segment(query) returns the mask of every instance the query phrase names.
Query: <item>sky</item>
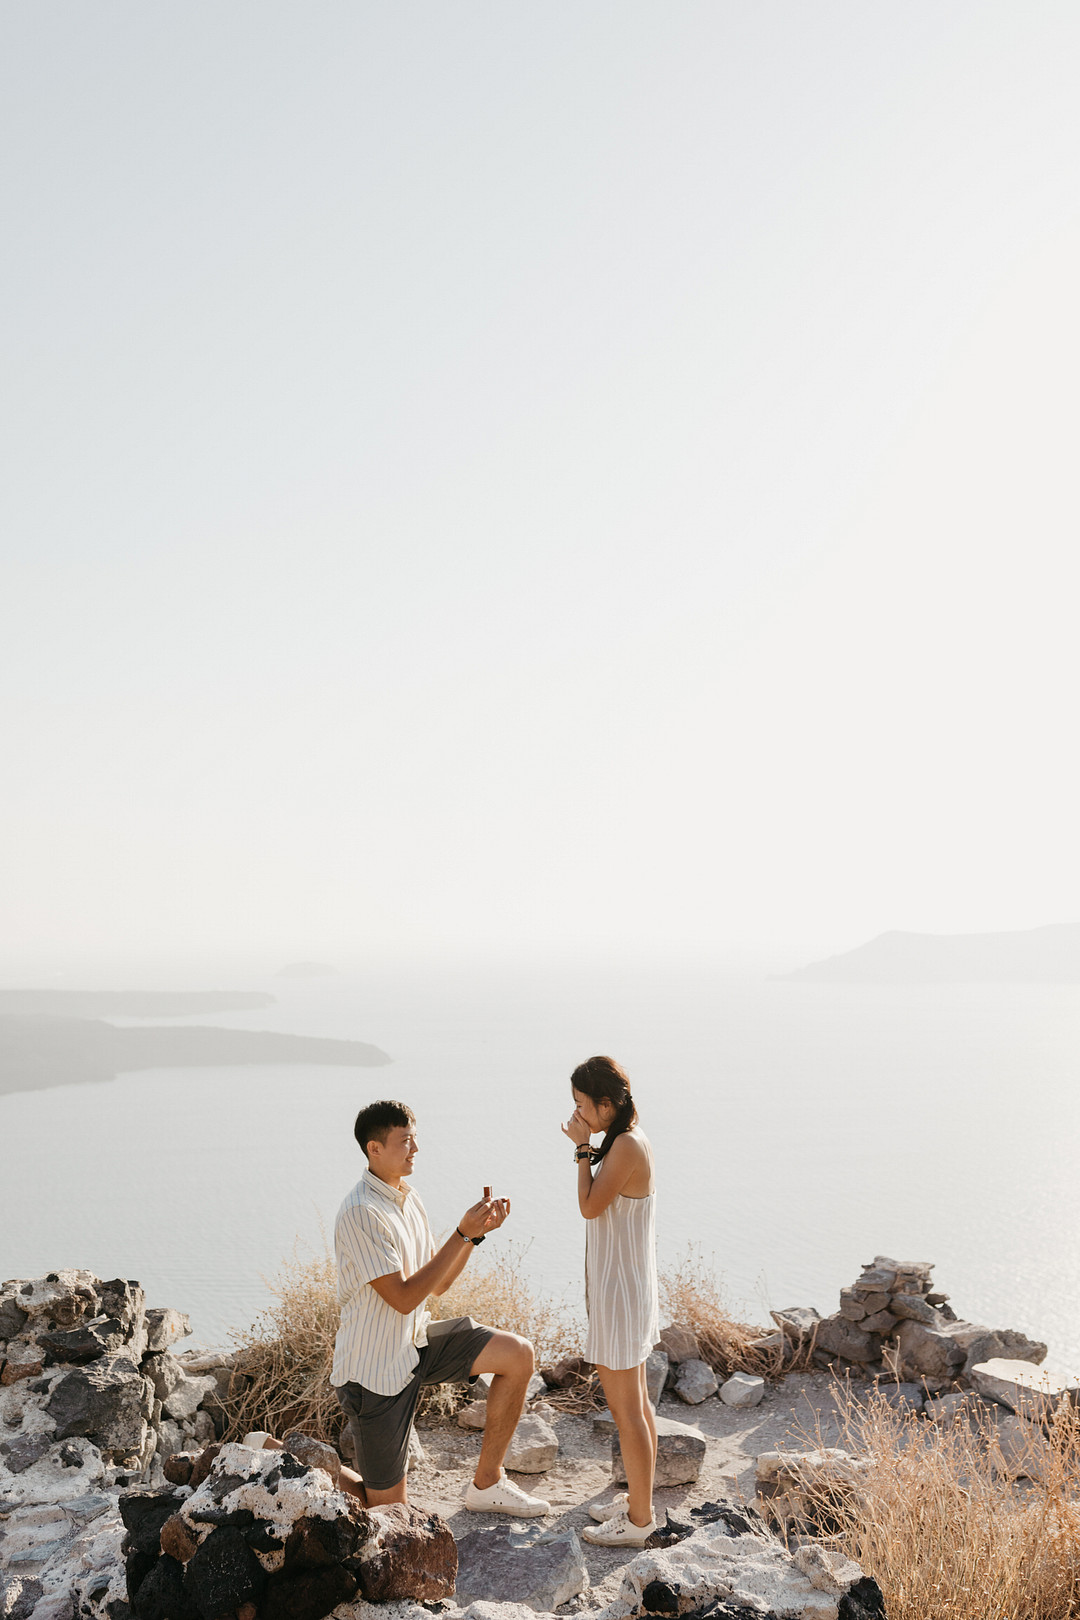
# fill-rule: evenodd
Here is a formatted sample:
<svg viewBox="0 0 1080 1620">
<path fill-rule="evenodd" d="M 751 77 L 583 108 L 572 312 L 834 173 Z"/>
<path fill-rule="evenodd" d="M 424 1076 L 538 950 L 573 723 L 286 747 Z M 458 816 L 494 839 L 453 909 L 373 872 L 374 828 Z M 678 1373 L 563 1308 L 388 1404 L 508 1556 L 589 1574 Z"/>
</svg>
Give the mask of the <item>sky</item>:
<svg viewBox="0 0 1080 1620">
<path fill-rule="evenodd" d="M 1080 11 L 1072 4 L 913 0 L 900 7 L 794 0 L 422 4 L 55 1 L 0 12 L 3 319 L 0 631 L 0 968 L 11 979 L 93 957 L 214 953 L 267 961 L 413 953 L 720 953 L 787 943 L 820 955 L 894 927 L 953 933 L 1080 919 L 1075 751 L 1077 484 L 1080 244 Z"/>
</svg>

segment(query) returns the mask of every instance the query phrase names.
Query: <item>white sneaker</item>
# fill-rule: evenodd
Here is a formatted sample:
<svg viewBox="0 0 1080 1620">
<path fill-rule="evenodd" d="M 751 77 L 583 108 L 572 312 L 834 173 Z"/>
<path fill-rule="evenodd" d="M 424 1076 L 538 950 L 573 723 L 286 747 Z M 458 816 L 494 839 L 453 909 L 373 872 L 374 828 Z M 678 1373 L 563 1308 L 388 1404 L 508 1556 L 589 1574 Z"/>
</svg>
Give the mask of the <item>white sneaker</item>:
<svg viewBox="0 0 1080 1620">
<path fill-rule="evenodd" d="M 620 1492 L 609 1502 L 595 1501 L 587 1505 L 587 1510 L 592 1519 L 600 1524 L 605 1522 L 620 1512 L 625 1512 L 628 1508 L 628 1492 Z"/>
<path fill-rule="evenodd" d="M 494 1485 L 484 1489 L 479 1488 L 471 1482 L 465 1492 L 464 1505 L 469 1511 L 500 1513 L 515 1517 L 545 1516 L 552 1511 L 551 1504 L 546 1500 L 529 1496 L 505 1476 L 505 1472 Z"/>
<path fill-rule="evenodd" d="M 641 1547 L 658 1528 L 657 1522 L 653 1519 L 645 1526 L 639 1526 L 633 1523 L 624 1509 L 603 1523 L 585 1527 L 582 1532 L 583 1539 L 592 1544 L 603 1546 L 628 1546 Z"/>
</svg>

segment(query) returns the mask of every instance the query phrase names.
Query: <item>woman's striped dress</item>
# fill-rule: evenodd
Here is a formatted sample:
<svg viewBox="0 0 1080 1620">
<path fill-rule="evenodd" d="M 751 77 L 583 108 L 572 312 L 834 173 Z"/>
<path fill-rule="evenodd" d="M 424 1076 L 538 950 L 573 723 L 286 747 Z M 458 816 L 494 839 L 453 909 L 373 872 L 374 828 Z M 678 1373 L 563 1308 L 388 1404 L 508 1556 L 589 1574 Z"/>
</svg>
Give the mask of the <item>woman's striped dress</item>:
<svg viewBox="0 0 1080 1620">
<path fill-rule="evenodd" d="M 658 1340 L 659 1328 L 655 1233 L 655 1191 L 642 1198 L 618 1195 L 601 1215 L 586 1224 L 586 1300 L 588 1315 L 588 1333 L 585 1360 L 614 1370 L 634 1368 L 646 1360 Z"/>
</svg>

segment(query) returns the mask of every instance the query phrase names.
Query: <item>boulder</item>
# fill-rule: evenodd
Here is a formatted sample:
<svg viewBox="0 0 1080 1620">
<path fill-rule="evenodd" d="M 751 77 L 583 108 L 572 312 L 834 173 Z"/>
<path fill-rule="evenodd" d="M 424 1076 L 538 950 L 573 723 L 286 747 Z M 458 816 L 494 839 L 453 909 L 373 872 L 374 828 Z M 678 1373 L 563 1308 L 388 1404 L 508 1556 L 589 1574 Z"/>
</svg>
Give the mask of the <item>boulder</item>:
<svg viewBox="0 0 1080 1620">
<path fill-rule="evenodd" d="M 889 1309 L 881 1309 L 872 1314 L 867 1314 L 858 1325 L 865 1332 L 884 1336 L 891 1333 L 896 1328 L 899 1319 Z"/>
<path fill-rule="evenodd" d="M 195 1549 L 184 1570 L 184 1592 L 203 1620 L 223 1620 L 248 1603 L 258 1605 L 267 1581 L 265 1570 L 239 1528 L 231 1525 L 220 1525 Z M 349 1594 L 356 1590 L 353 1580 Z"/>
<path fill-rule="evenodd" d="M 858 1364 L 868 1364 L 876 1362 L 880 1356 L 880 1340 L 876 1335 L 869 1334 L 837 1313 L 833 1316 L 818 1322 L 815 1349 L 824 1356 L 835 1357 Z"/>
<path fill-rule="evenodd" d="M 810 1339 L 822 1319 L 818 1311 L 811 1307 L 793 1307 L 782 1310 L 770 1310 L 770 1316 L 787 1338 L 799 1346 Z"/>
<path fill-rule="evenodd" d="M 765 1393 L 765 1382 L 763 1378 L 744 1373 L 735 1373 L 720 1386 L 719 1393 L 721 1401 L 726 1405 L 738 1409 L 745 1409 L 755 1407 L 763 1400 Z"/>
<path fill-rule="evenodd" d="M 999 1408 L 988 1438 L 989 1457 L 994 1468 L 1009 1479 L 1026 1478 L 1038 1480 L 1045 1470 L 1050 1453 L 1041 1427 L 1014 1413 Z"/>
<path fill-rule="evenodd" d="M 691 1483 L 697 1480 L 706 1452 L 706 1442 L 703 1434 L 695 1427 L 658 1416 L 655 1420 L 658 1433 L 658 1449 L 655 1482 L 658 1488 Z M 616 1484 L 626 1484 L 626 1475 L 617 1433 L 612 1437 L 612 1478 Z"/>
<path fill-rule="evenodd" d="M 146 1348 L 148 1352 L 156 1352 L 168 1350 L 178 1340 L 190 1335 L 191 1329 L 188 1315 L 169 1308 L 153 1308 L 146 1311 Z"/>
<path fill-rule="evenodd" d="M 679 1363 L 674 1393 L 687 1404 L 699 1404 L 717 1392 L 718 1382 L 714 1373 L 705 1361 L 688 1357 Z"/>
<path fill-rule="evenodd" d="M 23 1338 L 9 1340 L 6 1347 L 3 1369 L 0 1373 L 0 1385 L 10 1385 L 25 1379 L 39 1378 L 44 1370 L 45 1351 L 36 1342 Z"/>
<path fill-rule="evenodd" d="M 137 1365 L 125 1351 L 104 1356 L 85 1367 L 73 1369 L 53 1385 L 45 1410 L 56 1424 L 56 1437 L 62 1439 L 77 1435 L 86 1436 L 105 1453 L 117 1460 L 139 1454 L 145 1443 L 153 1396 Z"/>
<path fill-rule="evenodd" d="M 696 1336 L 690 1328 L 673 1323 L 661 1331 L 658 1348 L 664 1351 L 671 1363 L 677 1364 L 687 1360 L 702 1360 L 700 1347 Z"/>
<path fill-rule="evenodd" d="M 313 1468 L 320 1468 L 330 1476 L 332 1485 L 336 1487 L 339 1483 L 341 1460 L 334 1447 L 297 1429 L 286 1431 L 282 1442 L 284 1449 L 301 1462 Z"/>
<path fill-rule="evenodd" d="M 646 1360 L 645 1372 L 648 1397 L 654 1408 L 658 1405 L 665 1387 L 671 1367 L 670 1359 L 664 1351 L 653 1351 Z"/>
<path fill-rule="evenodd" d="M 879 1401 L 900 1413 L 922 1413 L 926 1399 L 924 1388 L 920 1384 L 913 1382 L 887 1382 L 883 1381 L 873 1386 L 873 1394 Z"/>
<path fill-rule="evenodd" d="M 17 1279 L 5 1285 L 5 1293 L 11 1297 L 35 1329 L 72 1329 L 86 1319 L 98 1315 L 103 1307 L 98 1290 L 100 1286 L 93 1273 L 85 1270 L 62 1270 L 37 1279 Z"/>
<path fill-rule="evenodd" d="M 865 1473 L 866 1464 L 835 1448 L 821 1448 L 807 1452 L 768 1452 L 760 1454 L 756 1462 L 756 1485 L 759 1507 L 764 1518 L 779 1528 L 784 1535 L 833 1535 L 838 1529 L 837 1507 L 859 1488 L 860 1476 Z"/>
<path fill-rule="evenodd" d="M 890 1313 L 901 1320 L 909 1320 L 919 1322 L 935 1328 L 942 1322 L 937 1312 L 921 1295 L 911 1294 L 892 1295 L 888 1308 Z"/>
<path fill-rule="evenodd" d="M 475 1431 L 482 1431 L 486 1425 L 487 1407 L 486 1400 L 475 1400 L 460 1408 L 456 1415 L 456 1423 L 462 1428 Z"/>
<path fill-rule="evenodd" d="M 559 1444 L 555 1431 L 543 1418 L 533 1413 L 526 1412 L 520 1419 L 509 1446 L 505 1459 L 505 1465 L 508 1470 L 533 1474 L 543 1472 L 553 1466 L 558 1456 Z"/>
<path fill-rule="evenodd" d="M 979 1364 L 995 1360 L 1019 1360 L 1038 1365 L 1044 1363 L 1047 1352 L 1047 1344 L 1031 1340 L 1018 1331 L 1008 1329 L 984 1330 L 961 1339 L 955 1334 L 967 1352 L 962 1376 L 970 1381 L 972 1369 Z"/>
<path fill-rule="evenodd" d="M 924 1378 L 936 1381 L 949 1380 L 957 1376 L 965 1361 L 965 1351 L 948 1332 L 928 1327 L 921 1323 L 908 1320 L 900 1323 L 896 1336 L 899 1353 L 897 1369 L 901 1380 L 919 1381 Z"/>
<path fill-rule="evenodd" d="M 866 1316 L 867 1312 L 866 1306 L 852 1288 L 841 1288 L 839 1313 L 848 1320 L 858 1323 Z"/>
<path fill-rule="evenodd" d="M 18 1302 L 15 1292 L 16 1284 L 10 1283 L 0 1288 L 0 1342 L 19 1337 L 27 1321 L 27 1315 Z"/>
<path fill-rule="evenodd" d="M 121 1324 L 118 1319 L 102 1316 L 72 1329 L 49 1330 L 38 1334 L 38 1344 L 48 1351 L 53 1361 L 82 1364 L 95 1360 L 108 1353 L 121 1349 L 125 1342 Z"/>
<path fill-rule="evenodd" d="M 752 1525 L 743 1533 L 733 1532 L 733 1522 L 725 1517 L 704 1525 L 673 1547 L 639 1552 L 626 1567 L 617 1597 L 603 1612 L 606 1620 L 629 1620 L 640 1615 L 710 1615 L 716 1620 L 778 1620 L 838 1620 L 886 1620 L 881 1590 L 856 1564 L 817 1547 L 806 1549 L 802 1563 L 777 1540 Z"/>
<path fill-rule="evenodd" d="M 370 1510 L 371 1534 L 361 1548 L 356 1566 L 361 1594 L 367 1602 L 378 1603 L 408 1599 L 418 1602 L 434 1602 L 453 1596 L 458 1569 L 458 1551 L 451 1529 L 441 1517 L 404 1504 L 393 1504 Z"/>
<path fill-rule="evenodd" d="M 1080 1380 L 1075 1375 L 1049 1367 L 1037 1367 L 1024 1360 L 996 1359 L 972 1367 L 970 1382 L 979 1394 L 1031 1420 L 1040 1420 L 1052 1415 L 1064 1401 L 1080 1402 Z"/>
<path fill-rule="evenodd" d="M 458 1542 L 457 1600 L 462 1607 L 474 1600 L 518 1604 L 541 1613 L 550 1612 L 588 1588 L 589 1578 L 579 1539 L 573 1529 L 546 1530 L 537 1525 L 516 1526 L 501 1524 L 468 1532 Z"/>
</svg>

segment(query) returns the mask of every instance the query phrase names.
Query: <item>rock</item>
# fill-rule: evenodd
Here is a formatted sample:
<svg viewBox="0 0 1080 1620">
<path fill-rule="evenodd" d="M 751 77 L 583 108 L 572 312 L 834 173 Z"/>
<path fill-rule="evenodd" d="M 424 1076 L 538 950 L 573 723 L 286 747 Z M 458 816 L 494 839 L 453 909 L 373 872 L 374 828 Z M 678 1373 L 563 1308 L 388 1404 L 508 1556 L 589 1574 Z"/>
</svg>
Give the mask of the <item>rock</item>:
<svg viewBox="0 0 1080 1620">
<path fill-rule="evenodd" d="M 858 1298 L 853 1289 L 849 1288 L 842 1288 L 840 1292 L 840 1314 L 848 1320 L 858 1323 L 867 1315 L 866 1305 Z"/>
<path fill-rule="evenodd" d="M 537 1525 L 516 1526 L 501 1524 L 469 1532 L 458 1541 L 457 1599 L 462 1606 L 477 1598 L 491 1602 L 521 1604 L 540 1613 L 550 1612 L 588 1588 L 589 1578 L 579 1539 L 573 1530 L 545 1530 Z"/>
<path fill-rule="evenodd" d="M 660 1335 L 659 1346 L 673 1364 L 679 1364 L 687 1360 L 702 1360 L 701 1351 L 696 1335 L 688 1328 L 675 1323 L 663 1329 Z"/>
<path fill-rule="evenodd" d="M 985 1406 L 982 1397 L 970 1392 L 952 1392 L 947 1394 L 926 1398 L 924 1405 L 924 1412 L 927 1417 L 938 1422 L 951 1422 L 961 1415 L 972 1412 L 975 1408 Z"/>
<path fill-rule="evenodd" d="M 706 1442 L 701 1430 L 657 1415 L 655 1420 L 658 1433 L 658 1450 L 655 1482 L 658 1488 L 691 1483 L 697 1480 L 706 1452 Z M 626 1477 L 617 1432 L 612 1439 L 612 1479 L 617 1484 L 626 1484 Z"/>
<path fill-rule="evenodd" d="M 882 1309 L 863 1318 L 859 1325 L 864 1332 L 885 1336 L 891 1333 L 896 1328 L 899 1319 L 889 1310 Z"/>
<path fill-rule="evenodd" d="M 185 1588 L 183 1566 L 170 1556 L 164 1556 L 159 1558 L 141 1583 L 134 1604 L 134 1611 L 139 1620 L 199 1620 L 199 1612 Z"/>
<path fill-rule="evenodd" d="M 323 1469 L 330 1477 L 332 1484 L 336 1487 L 339 1483 L 341 1460 L 333 1446 L 308 1435 L 297 1429 L 291 1429 L 283 1437 L 283 1446 L 290 1454 L 309 1466 Z"/>
<path fill-rule="evenodd" d="M 37 1343 L 24 1339 L 13 1339 L 7 1344 L 3 1369 L 0 1373 L 0 1385 L 10 1385 L 25 1379 L 40 1377 L 44 1369 L 44 1359 L 45 1353 Z"/>
<path fill-rule="evenodd" d="M 876 1336 L 866 1333 L 857 1325 L 837 1314 L 818 1322 L 815 1350 L 831 1357 L 836 1357 L 859 1364 L 869 1364 L 877 1361 L 880 1356 L 880 1341 Z"/>
<path fill-rule="evenodd" d="M 932 1327 L 938 1326 L 941 1320 L 938 1314 L 921 1295 L 900 1294 L 892 1296 L 888 1308 L 892 1315 L 902 1320 L 916 1321 Z"/>
<path fill-rule="evenodd" d="M 989 1457 L 995 1469 L 1009 1479 L 1024 1478 L 1038 1480 L 1045 1470 L 1049 1454 L 1046 1439 L 1040 1427 L 1013 1413 L 999 1409 L 989 1441 Z"/>
<path fill-rule="evenodd" d="M 193 1418 L 204 1400 L 217 1395 L 217 1384 L 213 1375 L 189 1377 L 185 1375 L 179 1363 L 166 1353 L 159 1358 L 163 1362 L 171 1362 L 170 1379 L 174 1369 L 178 1376 L 166 1395 L 159 1394 L 166 1416 L 181 1422 Z"/>
<path fill-rule="evenodd" d="M 203 1620 L 220 1620 L 235 1613 L 240 1606 L 249 1602 L 258 1604 L 267 1581 L 266 1572 L 238 1528 L 224 1525 L 216 1528 L 198 1547 L 186 1566 L 184 1578 L 185 1592 Z"/>
<path fill-rule="evenodd" d="M 15 1294 L 15 1283 L 9 1283 L 0 1288 L 0 1341 L 5 1341 L 20 1336 L 27 1320 L 27 1315 L 20 1307 Z"/>
<path fill-rule="evenodd" d="M 833 1535 L 838 1529 L 837 1506 L 857 1488 L 867 1465 L 837 1448 L 822 1448 L 808 1452 L 768 1452 L 760 1454 L 756 1462 L 756 1487 L 760 1511 L 767 1521 L 777 1526 L 784 1535 Z"/>
<path fill-rule="evenodd" d="M 645 1372 L 648 1397 L 654 1408 L 658 1406 L 671 1368 L 670 1360 L 665 1351 L 653 1351 L 646 1360 Z"/>
<path fill-rule="evenodd" d="M 187 1524 L 179 1513 L 174 1513 L 162 1525 L 159 1539 L 161 1551 L 170 1556 L 180 1564 L 186 1564 L 197 1549 L 198 1542 Z"/>
<path fill-rule="evenodd" d="M 462 1428 L 475 1431 L 482 1431 L 486 1425 L 487 1405 L 486 1401 L 473 1401 L 459 1409 L 456 1415 L 456 1423 Z"/>
<path fill-rule="evenodd" d="M 592 1427 L 594 1434 L 603 1435 L 610 1435 L 615 1433 L 616 1429 L 615 1421 L 609 1410 L 605 1408 L 594 1414 Z"/>
<path fill-rule="evenodd" d="M 917 1321 L 901 1321 L 895 1340 L 899 1350 L 898 1371 L 901 1380 L 918 1381 L 923 1378 L 938 1380 L 948 1380 L 956 1376 L 964 1363 L 965 1353 L 952 1336 L 946 1332 L 930 1328 Z"/>
<path fill-rule="evenodd" d="M 369 1602 L 378 1603 L 411 1599 L 417 1602 L 436 1601 L 453 1596 L 458 1570 L 458 1550 L 452 1533 L 446 1522 L 436 1514 L 426 1514 L 416 1507 L 399 1503 L 369 1510 L 373 1533 L 361 1548 L 357 1568 L 361 1594 Z"/>
<path fill-rule="evenodd" d="M 148 1420 L 151 1414 L 152 1396 L 138 1367 L 125 1351 L 104 1356 L 85 1367 L 73 1370 L 54 1383 L 45 1410 L 56 1424 L 56 1435 L 60 1440 L 77 1434 L 88 1437 L 103 1451 L 117 1460 L 140 1453 L 146 1441 Z"/>
<path fill-rule="evenodd" d="M 160 1418 L 156 1424 L 157 1434 L 157 1452 L 163 1461 L 184 1450 L 182 1433 L 179 1425 L 170 1419 Z"/>
<path fill-rule="evenodd" d="M 146 1348 L 148 1352 L 165 1351 L 180 1339 L 190 1335 L 191 1329 L 188 1315 L 169 1308 L 153 1308 L 146 1311 Z M 200 1368 L 192 1370 L 204 1371 L 209 1369 Z"/>
<path fill-rule="evenodd" d="M 125 1340 L 133 1357 L 139 1361 L 146 1350 L 145 1294 L 138 1282 L 118 1278 L 110 1281 L 97 1283 L 101 1311 L 108 1316 L 115 1317 L 120 1321 Z"/>
<path fill-rule="evenodd" d="M 19 1308 L 36 1329 L 69 1329 L 78 1326 L 85 1318 L 97 1316 L 102 1308 L 98 1290 L 98 1281 L 92 1272 L 81 1270 L 62 1270 L 38 1279 L 17 1279 L 5 1285 L 5 1292 L 16 1300 Z"/>
<path fill-rule="evenodd" d="M 1038 1365 L 1045 1361 L 1047 1346 L 1041 1342 L 1031 1340 L 1013 1329 L 982 1330 L 965 1341 L 955 1334 L 967 1352 L 962 1376 L 970 1381 L 972 1369 L 979 1364 L 999 1359 L 1024 1361 Z"/>
<path fill-rule="evenodd" d="M 822 1320 L 817 1310 L 811 1307 L 793 1307 L 778 1311 L 770 1311 L 770 1316 L 787 1338 L 800 1345 L 809 1339 Z"/>
<path fill-rule="evenodd" d="M 744 1373 L 735 1373 L 720 1386 L 719 1395 L 724 1404 L 733 1408 L 742 1409 L 755 1407 L 763 1400 L 765 1393 L 765 1382 L 763 1378 Z"/>
<path fill-rule="evenodd" d="M 717 1519 L 670 1548 L 640 1552 L 627 1564 L 616 1600 L 603 1611 L 606 1620 L 627 1620 L 640 1615 L 709 1615 L 715 1620 L 779 1620 L 838 1620 L 885 1620 L 884 1602 L 879 1589 L 855 1564 L 817 1547 L 806 1549 L 808 1574 L 778 1540 L 751 1528 L 748 1533 L 734 1533 L 727 1519 Z"/>
<path fill-rule="evenodd" d="M 547 1388 L 567 1388 L 588 1377 L 591 1369 L 579 1355 L 562 1359 L 552 1366 L 541 1370 L 541 1375 Z"/>
<path fill-rule="evenodd" d="M 877 1399 L 900 1413 L 919 1413 L 923 1411 L 926 1398 L 922 1386 L 914 1382 L 900 1382 L 896 1383 L 880 1382 L 873 1388 L 873 1394 Z"/>
<path fill-rule="evenodd" d="M 260 1610 L 261 1620 L 320 1620 L 339 1606 L 350 1601 L 357 1589 L 357 1576 L 340 1564 L 332 1563 L 321 1567 L 287 1574 L 283 1572 L 270 1576 Z"/>
<path fill-rule="evenodd" d="M 674 1393 L 687 1404 L 699 1404 L 717 1392 L 718 1383 L 715 1375 L 707 1363 L 700 1359 L 688 1358 L 679 1363 Z"/>
<path fill-rule="evenodd" d="M 543 1472 L 553 1466 L 558 1456 L 559 1444 L 555 1431 L 542 1417 L 526 1412 L 519 1421 L 505 1458 L 505 1465 L 508 1470 L 533 1474 Z"/>
<path fill-rule="evenodd" d="M 413 1428 L 410 1432 L 407 1457 L 407 1472 L 413 1468 L 427 1462 L 427 1454 L 415 1430 Z"/>
<path fill-rule="evenodd" d="M 876 1261 L 871 1265 L 864 1267 L 861 1276 L 852 1288 L 857 1297 L 864 1298 L 867 1293 L 888 1295 L 896 1286 L 896 1263 L 880 1257 L 882 1263 Z"/>
<path fill-rule="evenodd" d="M 50 1437 L 46 1435 L 24 1435 L 12 1440 L 0 1442 L 0 1459 L 5 1467 L 13 1474 L 19 1474 L 40 1460 L 50 1449 Z"/>
<path fill-rule="evenodd" d="M 1025 1360 L 996 1359 L 972 1367 L 970 1381 L 978 1393 L 1023 1416 L 1036 1420 L 1049 1416 L 1065 1401 L 1077 1402 L 1080 1397 L 1080 1380 L 1075 1375 L 1047 1367 L 1035 1367 Z"/>
<path fill-rule="evenodd" d="M 105 1354 L 123 1348 L 124 1336 L 120 1322 L 117 1318 L 100 1317 L 73 1329 L 48 1331 L 38 1334 L 38 1343 L 47 1350 L 55 1361 L 82 1364 L 98 1359 Z"/>
</svg>

